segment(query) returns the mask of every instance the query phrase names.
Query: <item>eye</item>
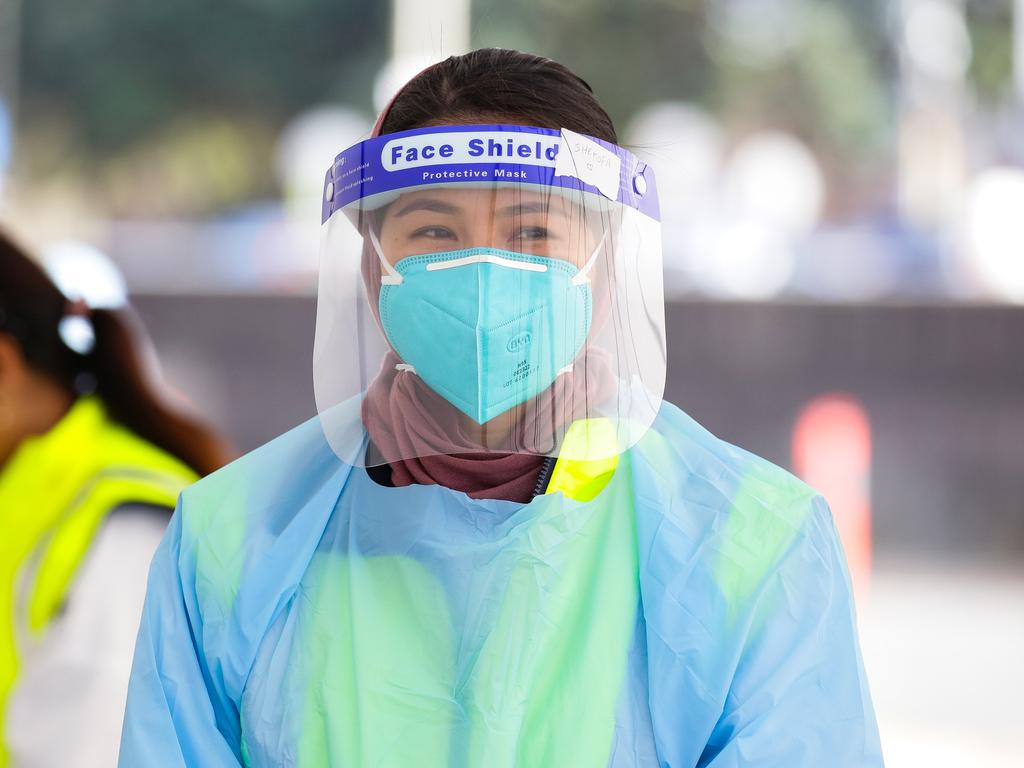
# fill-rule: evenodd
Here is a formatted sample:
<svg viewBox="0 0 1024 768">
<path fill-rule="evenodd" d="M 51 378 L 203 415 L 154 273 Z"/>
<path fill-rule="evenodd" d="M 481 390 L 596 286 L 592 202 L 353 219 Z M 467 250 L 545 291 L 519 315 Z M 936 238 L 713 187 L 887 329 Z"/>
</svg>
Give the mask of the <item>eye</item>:
<svg viewBox="0 0 1024 768">
<path fill-rule="evenodd" d="M 513 239 L 517 241 L 530 241 L 545 240 L 549 238 L 550 234 L 547 228 L 539 226 L 524 226 L 516 230 Z"/>
<path fill-rule="evenodd" d="M 455 235 L 453 231 L 443 226 L 430 226 L 421 228 L 412 233 L 412 237 L 416 238 L 420 237 L 430 239 L 454 239 Z"/>
</svg>

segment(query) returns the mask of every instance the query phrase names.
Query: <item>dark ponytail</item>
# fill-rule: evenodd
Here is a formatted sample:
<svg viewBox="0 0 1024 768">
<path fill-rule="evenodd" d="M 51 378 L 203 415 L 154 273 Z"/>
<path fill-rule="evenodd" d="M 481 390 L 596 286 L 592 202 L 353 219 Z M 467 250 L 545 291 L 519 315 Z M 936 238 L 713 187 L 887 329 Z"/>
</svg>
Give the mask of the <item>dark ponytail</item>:
<svg viewBox="0 0 1024 768">
<path fill-rule="evenodd" d="M 490 48 L 451 57 L 426 69 L 404 86 L 387 109 L 379 125 L 379 133 L 388 133 L 455 122 L 469 123 L 510 122 L 552 129 L 566 128 L 617 144 L 617 135 L 612 121 L 586 82 L 563 65 L 546 58 L 513 50 Z"/>
<path fill-rule="evenodd" d="M 176 457 L 201 475 L 209 474 L 229 461 L 232 453 L 226 441 L 207 426 L 170 404 L 160 391 L 160 385 L 154 378 L 152 361 L 146 359 L 149 342 L 140 322 L 130 309 L 95 309 L 88 313 L 96 341 L 87 355 L 76 352 L 62 338 L 59 330 L 62 320 L 75 312 L 66 298 L 22 248 L 0 230 L 0 333 L 7 333 L 17 341 L 28 364 L 34 369 L 47 375 L 70 393 L 77 394 L 94 390 L 114 419 L 138 435 Z"/>
</svg>

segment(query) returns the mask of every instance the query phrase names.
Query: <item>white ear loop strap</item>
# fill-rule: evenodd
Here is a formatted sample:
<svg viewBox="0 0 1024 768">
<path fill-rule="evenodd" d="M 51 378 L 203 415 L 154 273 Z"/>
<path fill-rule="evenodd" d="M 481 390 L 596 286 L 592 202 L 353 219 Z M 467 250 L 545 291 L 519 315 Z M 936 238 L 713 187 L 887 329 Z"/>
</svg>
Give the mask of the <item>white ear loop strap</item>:
<svg viewBox="0 0 1024 768">
<path fill-rule="evenodd" d="M 381 245 L 377 236 L 372 227 L 367 229 L 372 246 L 377 254 L 384 272 L 381 277 L 381 285 L 397 285 L 403 283 L 403 278 L 384 257 Z M 400 372 L 405 371 L 416 374 L 415 368 L 412 365 L 404 363 L 399 363 L 395 365 L 395 370 Z"/>
<path fill-rule="evenodd" d="M 403 278 L 385 258 L 383 252 L 380 242 L 372 226 L 368 228 L 369 236 L 372 246 L 377 254 L 381 264 L 383 272 L 381 279 L 381 285 L 398 285 L 403 283 Z"/>
<path fill-rule="evenodd" d="M 589 273 L 596 261 L 598 256 L 603 248 L 605 242 L 608 236 L 608 229 L 606 228 L 603 233 L 602 237 L 589 259 L 580 270 L 572 279 L 571 284 L 577 286 L 589 281 Z"/>
<path fill-rule="evenodd" d="M 590 257 L 583 267 L 571 281 L 572 285 L 577 286 L 589 282 L 589 274 L 608 237 L 608 230 L 606 227 L 601 238 Z M 564 374 L 572 373 L 574 369 L 575 360 L 558 371 L 557 375 L 560 376 Z"/>
</svg>

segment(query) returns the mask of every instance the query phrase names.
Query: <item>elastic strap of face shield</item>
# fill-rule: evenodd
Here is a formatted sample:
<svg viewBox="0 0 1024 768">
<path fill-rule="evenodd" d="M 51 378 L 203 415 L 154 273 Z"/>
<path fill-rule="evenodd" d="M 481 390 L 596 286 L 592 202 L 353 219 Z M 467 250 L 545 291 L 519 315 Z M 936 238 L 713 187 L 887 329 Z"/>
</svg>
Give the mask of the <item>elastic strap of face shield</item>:
<svg viewBox="0 0 1024 768">
<path fill-rule="evenodd" d="M 426 66 L 418 73 L 412 77 L 395 92 L 380 113 L 374 125 L 371 136 L 376 137 L 381 135 L 383 125 L 387 118 L 395 102 L 409 84 L 434 67 L 439 66 L 442 62 L 436 62 Z"/>
</svg>

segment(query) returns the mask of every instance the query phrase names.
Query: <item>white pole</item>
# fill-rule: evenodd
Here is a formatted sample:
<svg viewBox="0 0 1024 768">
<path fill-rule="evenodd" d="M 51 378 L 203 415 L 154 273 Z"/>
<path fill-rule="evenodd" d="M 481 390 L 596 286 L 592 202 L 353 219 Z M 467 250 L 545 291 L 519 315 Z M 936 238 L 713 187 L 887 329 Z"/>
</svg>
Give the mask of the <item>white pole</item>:
<svg viewBox="0 0 1024 768">
<path fill-rule="evenodd" d="M 392 54 L 397 59 L 420 59 L 427 63 L 439 60 L 453 54 L 463 53 L 468 50 L 470 33 L 470 0 L 435 0 L 428 2 L 421 0 L 394 0 L 392 26 Z"/>
<path fill-rule="evenodd" d="M 394 0 L 392 6 L 391 59 L 379 75 L 374 88 L 374 101 L 377 109 L 382 109 L 397 89 L 424 68 L 451 55 L 468 52 L 470 43 L 471 0 Z"/>
</svg>

